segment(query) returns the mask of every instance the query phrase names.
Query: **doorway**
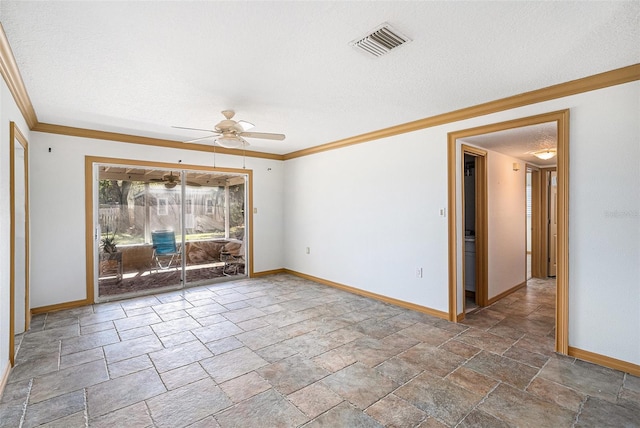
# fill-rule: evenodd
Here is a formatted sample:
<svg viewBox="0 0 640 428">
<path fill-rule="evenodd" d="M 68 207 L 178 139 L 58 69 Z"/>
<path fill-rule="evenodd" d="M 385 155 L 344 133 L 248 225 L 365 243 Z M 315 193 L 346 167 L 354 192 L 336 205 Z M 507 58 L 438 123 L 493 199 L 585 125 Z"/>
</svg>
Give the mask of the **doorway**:
<svg viewBox="0 0 640 428">
<path fill-rule="evenodd" d="M 534 173 L 537 172 L 538 168 L 534 166 L 527 164 L 526 167 L 525 192 L 526 202 L 526 276 L 525 276 L 528 282 L 532 277 L 532 263 L 533 255 L 532 251 L 533 247 L 534 231 L 534 224 L 533 219 L 534 215 L 532 194 L 533 178 Z"/>
<path fill-rule="evenodd" d="M 463 255 L 464 237 L 461 211 L 462 207 L 461 185 L 459 177 L 461 177 L 462 153 L 460 139 L 501 131 L 548 123 L 552 123 L 557 131 L 557 263 L 555 335 L 557 352 L 566 354 L 568 350 L 568 190 L 569 173 L 568 166 L 569 142 L 568 133 L 569 110 L 555 112 L 448 133 L 448 172 L 449 252 L 449 320 L 458 321 L 464 317 L 464 304 L 463 300 L 464 292 Z M 526 234 L 524 222 L 522 228 L 523 242 Z M 513 163 L 513 172 L 521 167 Z M 524 176 L 520 187 L 524 189 Z M 522 205 L 523 210 L 525 205 L 523 200 Z M 524 271 L 524 257 L 522 263 Z M 525 255 L 524 248 L 521 254 Z"/>
<path fill-rule="evenodd" d="M 95 239 L 91 241 L 92 289 L 100 302 L 246 277 L 250 274 L 250 231 L 251 171 L 237 170 L 109 159 L 87 158 L 89 173 L 95 178 L 91 183 L 92 190 L 91 225 Z"/>
<path fill-rule="evenodd" d="M 29 329 L 30 319 L 29 276 L 29 225 L 28 144 L 26 138 L 12 121 L 10 127 L 10 221 L 11 225 L 10 238 L 10 290 L 9 355 L 10 363 L 13 367 L 15 355 L 15 336 L 24 332 Z"/>
<path fill-rule="evenodd" d="M 487 151 L 464 144 L 460 147 L 462 151 L 462 177 L 461 181 L 462 189 L 462 222 L 464 226 L 464 256 L 462 260 L 462 271 L 464 288 L 463 313 L 468 314 L 486 305 L 487 275 L 487 186 L 486 163 Z"/>
<path fill-rule="evenodd" d="M 530 262 L 530 274 L 528 278 L 546 279 L 557 276 L 558 264 L 558 175 L 556 167 L 543 168 L 527 165 L 530 177 L 530 186 L 527 191 L 530 191 L 530 201 L 528 195 L 528 212 L 530 208 L 530 251 L 528 255 Z"/>
</svg>

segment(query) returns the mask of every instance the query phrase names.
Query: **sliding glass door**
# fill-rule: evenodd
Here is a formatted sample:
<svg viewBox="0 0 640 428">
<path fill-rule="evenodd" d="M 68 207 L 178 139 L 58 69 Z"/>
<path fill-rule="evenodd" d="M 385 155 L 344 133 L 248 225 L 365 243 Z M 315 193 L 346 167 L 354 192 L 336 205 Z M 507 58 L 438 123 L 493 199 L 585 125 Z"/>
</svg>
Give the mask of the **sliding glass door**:
<svg viewBox="0 0 640 428">
<path fill-rule="evenodd" d="M 99 299 L 104 301 L 113 298 L 209 283 L 219 280 L 244 276 L 247 257 L 245 243 L 245 223 L 246 175 L 198 171 L 145 168 L 103 164 L 97 166 L 98 183 L 97 220 L 99 237 L 97 278 Z"/>
</svg>

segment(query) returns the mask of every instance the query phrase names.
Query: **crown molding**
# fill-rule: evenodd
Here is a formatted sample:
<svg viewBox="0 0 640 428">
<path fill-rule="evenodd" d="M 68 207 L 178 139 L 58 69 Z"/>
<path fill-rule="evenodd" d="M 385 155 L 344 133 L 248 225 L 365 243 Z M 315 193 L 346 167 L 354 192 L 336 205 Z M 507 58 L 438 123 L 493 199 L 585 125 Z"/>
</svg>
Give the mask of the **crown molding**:
<svg viewBox="0 0 640 428">
<path fill-rule="evenodd" d="M 426 118 L 359 135 L 317 146 L 289 153 L 284 155 L 284 160 L 288 160 L 375 140 L 401 134 L 499 112 L 581 93 L 630 82 L 640 80 L 640 63 L 629 66 L 575 80 L 524 93 Z"/>
<path fill-rule="evenodd" d="M 215 153 L 277 160 L 283 160 L 283 155 L 235 149 L 229 149 L 210 145 L 194 144 L 186 144 L 180 141 L 153 138 L 119 133 L 96 130 L 51 124 L 43 123 L 37 123 L 32 129 L 32 131 L 86 138 L 107 140 L 128 143 L 171 148 Z"/>
<path fill-rule="evenodd" d="M 30 129 L 31 129 L 39 122 L 19 71 L 12 51 L 4 30 L 0 22 L 0 73 L 3 77 L 17 105 Z"/>
</svg>

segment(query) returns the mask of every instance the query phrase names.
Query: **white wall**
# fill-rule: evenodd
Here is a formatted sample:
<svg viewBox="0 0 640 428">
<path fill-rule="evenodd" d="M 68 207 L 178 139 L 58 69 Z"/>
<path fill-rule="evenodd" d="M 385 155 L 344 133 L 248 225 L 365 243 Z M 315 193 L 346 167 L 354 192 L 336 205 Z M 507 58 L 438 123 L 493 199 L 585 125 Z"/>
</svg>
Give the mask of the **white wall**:
<svg viewBox="0 0 640 428">
<path fill-rule="evenodd" d="M 570 209 L 570 278 L 569 339 L 570 345 L 593 352 L 640 364 L 640 81 L 577 96 L 575 108 L 571 110 Z"/>
<path fill-rule="evenodd" d="M 285 267 L 311 275 L 443 311 L 448 308 L 448 292 L 441 286 L 447 282 L 447 219 L 439 216 L 439 209 L 447 206 L 446 171 L 446 146 L 436 144 L 438 134 L 436 130 L 429 129 L 422 131 L 286 161 L 285 180 L 286 185 L 285 212 Z M 416 278 L 416 268 L 423 268 L 423 278 Z M 305 247 L 310 247 L 310 254 L 305 254 Z"/>
<path fill-rule="evenodd" d="M 447 205 L 446 149 L 448 132 L 564 109 L 570 109 L 570 165 L 569 246 L 570 270 L 569 345 L 640 365 L 640 125 L 640 81 L 537 104 L 292 160 L 285 162 L 285 268 L 443 311 L 447 311 L 447 220 L 438 216 L 438 209 Z M 415 269 L 418 265 L 424 268 L 424 279 L 415 278 Z M 311 246 L 311 255 L 303 253 L 306 246 Z"/>
<path fill-rule="evenodd" d="M 85 155 L 173 163 L 213 166 L 213 154 L 194 151 L 155 147 L 34 132 L 31 145 L 31 249 L 32 257 L 31 290 L 32 308 L 79 300 L 86 298 L 85 239 L 84 161 Z M 281 239 L 282 233 L 283 202 L 282 187 L 283 162 L 253 158 L 246 158 L 246 167 L 253 170 L 253 187 L 254 207 L 258 208 L 258 213 L 253 215 L 254 268 L 256 272 L 281 268 L 283 264 Z M 216 162 L 217 167 L 242 168 L 242 157 L 217 155 Z"/>
<path fill-rule="evenodd" d="M 488 253 L 488 298 L 490 299 L 523 283 L 526 279 L 526 229 L 525 170 L 523 161 L 492 151 L 487 151 L 487 169 Z M 513 171 L 513 163 L 519 163 L 520 171 Z"/>
<path fill-rule="evenodd" d="M 0 381 L 8 367 L 9 361 L 9 338 L 10 292 L 9 288 L 10 277 L 9 273 L 10 263 L 10 183 L 9 144 L 10 122 L 14 121 L 26 138 L 30 140 L 29 130 L 4 80 L 0 78 Z"/>
</svg>

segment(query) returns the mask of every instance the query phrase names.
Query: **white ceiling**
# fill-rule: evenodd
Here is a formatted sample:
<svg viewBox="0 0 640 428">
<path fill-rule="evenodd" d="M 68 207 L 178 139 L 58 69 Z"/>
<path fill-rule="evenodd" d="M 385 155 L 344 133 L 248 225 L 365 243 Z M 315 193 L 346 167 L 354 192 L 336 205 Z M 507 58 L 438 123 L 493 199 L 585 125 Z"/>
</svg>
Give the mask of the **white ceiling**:
<svg viewBox="0 0 640 428">
<path fill-rule="evenodd" d="M 462 2 L 402 1 L 392 2 L 302 1 L 202 1 L 196 2 L 4 1 L 0 1 L 0 18 L 40 122 L 187 141 L 207 134 L 173 129 L 171 125 L 210 128 L 222 118 L 220 110 L 234 109 L 237 117 L 257 124 L 252 131 L 286 133 L 286 141 L 250 140 L 252 150 L 282 154 L 615 69 L 640 62 L 640 1 L 570 2 Z M 379 58 L 369 57 L 348 45 L 385 21 L 414 40 Z"/>
<path fill-rule="evenodd" d="M 557 125 L 554 121 L 546 123 L 499 131 L 470 137 L 464 137 L 461 141 L 468 144 L 494 151 L 516 158 L 536 166 L 545 167 L 553 166 L 557 164 L 557 157 L 546 160 L 539 159 L 531 153 L 547 149 L 557 148 Z"/>
</svg>

